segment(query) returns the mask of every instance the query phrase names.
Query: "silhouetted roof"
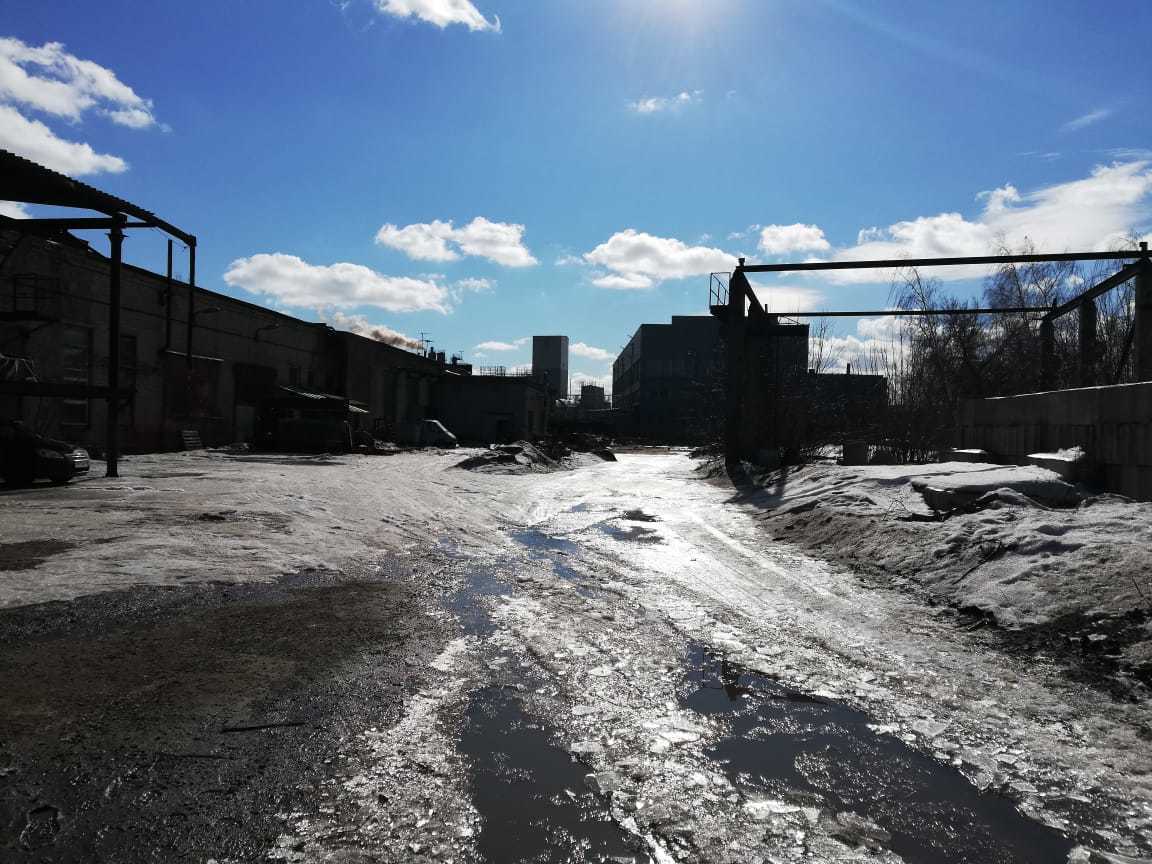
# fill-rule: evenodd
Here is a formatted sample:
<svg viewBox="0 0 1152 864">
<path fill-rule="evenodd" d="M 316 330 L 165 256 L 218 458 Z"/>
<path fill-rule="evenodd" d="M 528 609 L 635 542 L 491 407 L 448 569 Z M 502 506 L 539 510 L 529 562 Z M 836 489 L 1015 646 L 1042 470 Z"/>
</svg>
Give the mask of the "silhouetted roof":
<svg viewBox="0 0 1152 864">
<path fill-rule="evenodd" d="M 161 229 L 191 245 L 195 243 L 195 238 L 141 207 L 45 167 L 8 151 L 0 149 L 0 199 L 25 203 L 70 207 L 92 210 L 109 215 L 124 214 Z"/>
</svg>

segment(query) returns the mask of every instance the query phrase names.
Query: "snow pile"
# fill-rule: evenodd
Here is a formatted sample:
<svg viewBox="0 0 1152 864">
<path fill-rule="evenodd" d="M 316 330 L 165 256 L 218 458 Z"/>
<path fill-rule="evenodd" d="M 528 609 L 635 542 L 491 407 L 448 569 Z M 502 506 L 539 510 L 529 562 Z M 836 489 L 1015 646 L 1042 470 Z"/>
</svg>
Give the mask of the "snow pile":
<svg viewBox="0 0 1152 864">
<path fill-rule="evenodd" d="M 786 539 L 823 558 L 840 561 L 866 573 L 929 592 L 934 600 L 979 613 L 1004 627 L 1045 633 L 1047 639 L 1081 647 L 1147 673 L 1152 663 L 1152 505 L 1113 495 L 1088 496 L 1053 472 L 1038 466 L 1004 466 L 981 463 L 952 462 L 926 465 L 888 466 L 811 465 L 761 476 L 757 488 L 744 490 L 743 500 L 760 508 L 763 526 L 777 539 Z"/>
<path fill-rule="evenodd" d="M 495 445 L 486 450 L 482 450 L 457 463 L 456 467 L 472 471 L 506 474 L 564 470 L 564 466 L 551 458 L 530 442 L 522 440 L 513 444 Z"/>
</svg>

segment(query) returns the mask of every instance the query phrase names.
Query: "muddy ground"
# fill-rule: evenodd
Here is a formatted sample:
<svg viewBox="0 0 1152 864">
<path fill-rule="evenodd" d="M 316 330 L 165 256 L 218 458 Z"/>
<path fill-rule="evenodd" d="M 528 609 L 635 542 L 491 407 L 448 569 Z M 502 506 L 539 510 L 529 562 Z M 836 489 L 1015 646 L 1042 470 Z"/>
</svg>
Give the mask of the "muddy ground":
<svg viewBox="0 0 1152 864">
<path fill-rule="evenodd" d="M 412 572 L 395 567 L 369 575 L 318 571 L 287 576 L 272 584 L 206 584 L 188 588 L 145 588 L 0 611 L 0 772 L 6 792 L 0 798 L 0 859 L 11 862 L 226 860 L 261 859 L 285 828 L 280 814 L 313 806 L 344 740 L 367 728 L 396 722 L 408 695 L 423 684 L 427 663 L 443 646 L 444 625 L 426 615 L 414 596 Z"/>
</svg>

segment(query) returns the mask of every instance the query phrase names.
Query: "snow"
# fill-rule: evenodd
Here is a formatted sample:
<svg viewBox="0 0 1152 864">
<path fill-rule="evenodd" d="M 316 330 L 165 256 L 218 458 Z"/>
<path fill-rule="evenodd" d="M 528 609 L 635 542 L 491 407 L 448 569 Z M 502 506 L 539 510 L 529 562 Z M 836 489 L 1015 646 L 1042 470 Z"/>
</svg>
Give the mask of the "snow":
<svg viewBox="0 0 1152 864">
<path fill-rule="evenodd" d="M 702 481 L 685 453 L 630 454 L 570 471 L 493 474 L 454 468 L 469 451 L 300 459 L 204 453 L 129 458 L 118 481 L 95 478 L 66 488 L 0 497 L 0 543 L 54 536 L 77 544 L 36 568 L 2 574 L 0 605 L 40 602 L 137 585 L 185 585 L 204 580 L 265 581 L 306 568 L 356 570 L 392 554 L 409 554 L 450 576 L 496 575 L 508 592 L 486 598 L 494 626 L 490 635 L 457 638 L 431 663 L 432 684 L 410 699 L 398 726 L 363 731 L 347 743 L 347 767 L 326 787 L 316 813 L 285 814 L 285 833 L 268 857 L 320 861 L 339 830 L 334 812 L 358 811 L 366 849 L 384 860 L 407 860 L 452 837 L 457 861 L 476 825 L 466 778 L 458 770 L 451 718 L 472 689 L 497 679 L 512 688 L 516 669 L 530 665 L 542 683 L 518 691 L 526 706 L 584 766 L 614 822 L 639 837 L 655 861 L 897 861 L 875 823 L 817 802 L 794 800 L 783 790 L 752 794 L 733 786 L 708 751 L 724 732 L 719 723 L 680 706 L 686 641 L 692 639 L 789 688 L 865 711 L 875 731 L 895 736 L 985 788 L 1009 794 L 1033 819 L 1078 832 L 1073 861 L 1138 859 L 1152 849 L 1152 756 L 1143 733 L 1152 723 L 1147 702 L 1113 702 L 1043 660 L 1008 655 L 923 600 L 976 606 L 1008 625 L 1022 626 L 1074 612 L 1088 616 L 1140 609 L 1139 578 L 1148 581 L 1152 506 L 1100 495 L 1065 510 L 1035 503 L 1026 490 L 1053 486 L 1043 469 L 956 462 L 925 466 L 812 466 L 752 491 Z M 992 488 L 998 498 L 983 509 L 933 522 L 916 482 L 955 489 Z M 901 576 L 882 583 L 831 559 L 863 562 Z M 640 543 L 618 530 L 640 511 L 650 534 Z M 526 529 L 569 544 L 540 550 L 523 540 Z M 795 535 L 796 543 L 773 542 L 771 534 Z"/>
<path fill-rule="evenodd" d="M 38 568 L 5 572 L 0 584 L 0 607 L 70 599 L 86 594 L 144 586 L 171 586 L 220 581 L 240 583 L 275 580 L 287 572 L 339 570 L 379 556 L 383 550 L 412 549 L 444 536 L 461 545 L 489 544 L 496 517 L 488 510 L 472 506 L 474 497 L 492 493 L 502 478 L 451 470 L 462 451 L 430 451 L 391 456 L 312 457 L 234 454 L 218 451 L 124 456 L 119 479 L 103 478 L 104 464 L 94 461 L 90 478 L 67 486 L 0 495 L 0 544 L 47 537 L 75 544 Z"/>
<path fill-rule="evenodd" d="M 984 612 L 1005 627 L 1035 626 L 1073 615 L 1089 620 L 1132 613 L 1145 614 L 1152 609 L 1152 505 L 1113 495 L 1085 496 L 1050 470 L 1036 466 L 1006 466 L 961 462 L 903 466 L 861 466 L 813 465 L 764 479 L 764 489 L 745 495 L 742 500 L 757 507 L 767 528 L 825 556 L 896 574 L 922 586 L 942 602 Z M 941 521 L 909 521 L 932 515 L 923 498 L 926 489 L 955 495 L 954 501 L 973 502 L 988 494 L 977 513 L 956 513 Z M 1145 639 L 1124 648 L 1128 661 L 1138 664 L 1152 649 Z M 1054 507 L 1045 502 L 1078 502 L 1074 507 Z"/>
</svg>

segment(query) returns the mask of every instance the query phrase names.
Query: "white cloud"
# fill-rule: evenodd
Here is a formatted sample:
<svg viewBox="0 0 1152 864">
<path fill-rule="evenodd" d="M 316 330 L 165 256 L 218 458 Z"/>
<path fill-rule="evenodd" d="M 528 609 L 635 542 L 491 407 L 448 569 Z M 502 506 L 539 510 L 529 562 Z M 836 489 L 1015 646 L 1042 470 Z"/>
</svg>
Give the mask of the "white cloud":
<svg viewBox="0 0 1152 864">
<path fill-rule="evenodd" d="M 592 281 L 600 287 L 622 290 L 639 290 L 647 288 L 664 279 L 675 279 L 706 275 L 711 272 L 731 269 L 735 262 L 734 256 L 719 249 L 703 246 L 689 246 L 674 238 L 663 238 L 629 229 L 617 233 L 582 257 L 589 263 L 611 272 Z"/>
<path fill-rule="evenodd" d="M 484 31 L 501 32 L 501 23 L 499 17 L 494 15 L 492 22 L 486 19 L 470 0 L 376 0 L 377 9 L 382 13 L 399 18 L 415 18 L 442 28 L 455 24 L 462 24 L 472 31 Z"/>
<path fill-rule="evenodd" d="M 344 262 L 327 265 L 312 265 L 296 256 L 280 253 L 262 253 L 233 261 L 223 276 L 229 286 L 242 288 L 256 294 L 271 296 L 289 306 L 314 308 L 320 306 L 328 307 L 373 306 L 394 312 L 425 311 L 448 312 L 448 291 L 434 282 L 407 277 L 385 276 L 365 266 Z"/>
<path fill-rule="evenodd" d="M 475 346 L 475 351 L 486 352 L 506 352 L 519 350 L 530 341 L 531 337 L 524 337 L 508 342 L 492 340 L 480 343 Z"/>
<path fill-rule="evenodd" d="M 1099 122 L 1107 118 L 1113 113 L 1112 109 L 1096 109 L 1067 122 L 1061 126 L 1061 131 L 1068 132 L 1076 131 Z"/>
<path fill-rule="evenodd" d="M 495 285 L 494 281 L 484 278 L 464 278 L 453 283 L 454 287 L 459 290 L 465 292 L 481 293 L 492 289 Z"/>
<path fill-rule="evenodd" d="M 0 38 L 0 99 L 72 121 L 78 121 L 86 112 L 95 109 L 116 123 L 134 128 L 144 128 L 156 124 L 151 101 L 140 97 L 132 88 L 120 81 L 113 71 L 94 62 L 81 59 L 67 52 L 61 43 L 47 43 L 39 47 L 30 46 L 16 38 Z"/>
<path fill-rule="evenodd" d="M 62 138 L 42 121 L 27 116 L 28 112 L 36 112 L 76 124 L 93 111 L 118 124 L 138 129 L 156 125 L 151 101 L 141 97 L 110 70 L 94 62 L 81 59 L 67 52 L 62 44 L 53 42 L 36 47 L 14 38 L 0 38 L 0 146 L 53 169 L 75 176 L 124 172 L 128 166 L 124 160 L 114 155 L 97 153 L 89 144 Z"/>
<path fill-rule="evenodd" d="M 4 201 L 0 201 L 0 215 L 16 219 L 28 218 L 30 215 L 24 204 L 18 202 Z"/>
<path fill-rule="evenodd" d="M 687 106 L 700 103 L 703 97 L 701 89 L 692 91 L 683 91 L 673 96 L 661 97 L 647 97 L 628 103 L 628 108 L 632 111 L 639 114 L 651 114 L 681 109 Z"/>
<path fill-rule="evenodd" d="M 571 374 L 572 390 L 572 395 L 579 395 L 581 387 L 586 384 L 603 387 L 606 395 L 611 395 L 613 387 L 612 375 L 610 373 L 602 375 L 593 375 L 589 373 L 579 372 Z"/>
<path fill-rule="evenodd" d="M 840 260 L 857 260 L 994 255 L 1000 248 L 1019 249 L 1031 243 L 1038 251 L 1105 250 L 1142 229 L 1152 212 L 1152 171 L 1147 160 L 1097 166 L 1088 177 L 1024 192 L 1009 184 L 980 194 L 984 210 L 973 220 L 953 211 L 861 230 L 855 246 L 838 249 L 833 257 Z M 821 277 L 835 282 L 889 282 L 893 276 L 889 271 L 826 271 Z M 988 268 L 948 267 L 933 272 L 940 279 L 960 279 L 980 276 L 988 272 Z"/>
<path fill-rule="evenodd" d="M 450 285 L 450 295 L 454 303 L 461 303 L 465 296 L 469 294 L 490 292 L 495 286 L 495 281 L 484 278 L 469 277 L 457 280 Z"/>
<path fill-rule="evenodd" d="M 616 355 L 610 351 L 581 342 L 571 343 L 569 350 L 571 354 L 588 359 L 603 362 L 609 362 L 615 359 Z"/>
<path fill-rule="evenodd" d="M 824 296 L 820 291 L 809 288 L 750 282 L 760 302 L 766 306 L 766 311 L 776 314 L 786 314 L 817 310 L 824 300 Z"/>
<path fill-rule="evenodd" d="M 338 309 L 320 306 L 317 310 L 318 318 L 339 330 L 343 330 L 397 347 L 414 351 L 419 350 L 422 346 L 420 340 L 408 336 L 385 325 L 370 323 L 365 316 L 345 314 Z"/>
<path fill-rule="evenodd" d="M 638 274 L 628 274 L 626 275 L 606 275 L 593 279 L 592 283 L 599 287 L 612 290 L 645 290 L 653 287 L 654 283 L 649 277 Z"/>
<path fill-rule="evenodd" d="M 759 248 L 767 255 L 776 255 L 801 251 L 824 251 L 831 248 L 822 229 L 815 225 L 808 225 L 798 223 L 790 225 L 765 225 L 760 232 Z"/>
<path fill-rule="evenodd" d="M 69 175 L 80 176 L 101 173 L 121 173 L 129 167 L 124 160 L 113 155 L 97 153 L 89 144 L 61 139 L 42 122 L 26 118 L 18 111 L 10 106 L 0 104 L 0 148 L 16 153 L 45 166 Z"/>
<path fill-rule="evenodd" d="M 401 251 L 414 260 L 443 261 L 457 260 L 463 255 L 482 257 L 507 267 L 525 267 L 538 263 L 523 243 L 525 227 L 519 224 L 495 222 L 483 217 L 476 217 L 466 225 L 456 229 L 451 221 L 435 220 L 429 223 L 416 223 L 402 227 L 387 223 L 380 228 L 375 239 L 378 244 Z"/>
<path fill-rule="evenodd" d="M 840 335 L 831 332 L 820 346 L 818 338 L 810 338 L 809 355 L 810 363 L 820 362 L 826 372 L 843 372 L 848 364 L 852 365 L 854 372 L 884 374 L 887 363 L 896 363 L 908 348 L 907 340 L 901 341 L 901 335 L 908 326 L 908 320 L 896 317 L 866 318 L 858 320 L 855 334 Z"/>
</svg>

